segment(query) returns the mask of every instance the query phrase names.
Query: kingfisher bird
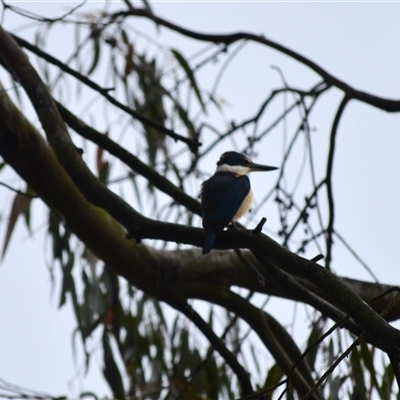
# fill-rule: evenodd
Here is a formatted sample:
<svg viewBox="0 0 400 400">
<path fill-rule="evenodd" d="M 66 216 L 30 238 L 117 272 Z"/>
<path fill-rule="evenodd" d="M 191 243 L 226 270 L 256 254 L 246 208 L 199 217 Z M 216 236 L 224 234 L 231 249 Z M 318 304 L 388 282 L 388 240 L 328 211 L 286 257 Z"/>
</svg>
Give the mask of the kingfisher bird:
<svg viewBox="0 0 400 400">
<path fill-rule="evenodd" d="M 222 154 L 217 164 L 217 168 L 215 174 L 209 179 L 203 182 L 201 195 L 203 226 L 206 232 L 206 239 L 203 248 L 203 254 L 210 253 L 216 237 L 229 223 L 237 221 L 242 216 L 249 211 L 253 198 L 250 182 L 247 173 L 254 171 L 270 171 L 278 169 L 277 167 L 268 166 L 254 163 L 251 159 L 244 155 L 234 151 L 229 151 Z"/>
</svg>

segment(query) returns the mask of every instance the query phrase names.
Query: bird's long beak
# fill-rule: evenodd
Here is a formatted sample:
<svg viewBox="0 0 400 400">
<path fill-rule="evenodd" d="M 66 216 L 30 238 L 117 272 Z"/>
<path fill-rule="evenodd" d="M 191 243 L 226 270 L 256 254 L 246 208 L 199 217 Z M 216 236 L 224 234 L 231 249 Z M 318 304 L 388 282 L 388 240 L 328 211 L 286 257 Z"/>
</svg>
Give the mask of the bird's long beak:
<svg viewBox="0 0 400 400">
<path fill-rule="evenodd" d="M 252 163 L 248 165 L 248 167 L 250 170 L 251 171 L 272 171 L 278 169 L 278 167 L 269 166 L 260 164 Z"/>
</svg>

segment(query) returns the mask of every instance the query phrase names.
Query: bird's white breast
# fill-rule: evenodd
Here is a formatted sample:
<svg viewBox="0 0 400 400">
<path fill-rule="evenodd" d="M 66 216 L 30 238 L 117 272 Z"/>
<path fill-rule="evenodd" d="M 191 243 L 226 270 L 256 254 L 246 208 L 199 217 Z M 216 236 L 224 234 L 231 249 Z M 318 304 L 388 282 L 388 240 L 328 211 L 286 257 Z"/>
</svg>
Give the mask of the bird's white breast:
<svg viewBox="0 0 400 400">
<path fill-rule="evenodd" d="M 241 205 L 234 216 L 232 220 L 232 221 L 236 221 L 249 211 L 250 208 L 252 203 L 253 198 L 253 194 L 251 188 L 249 192 L 247 195 L 244 199 Z"/>
</svg>

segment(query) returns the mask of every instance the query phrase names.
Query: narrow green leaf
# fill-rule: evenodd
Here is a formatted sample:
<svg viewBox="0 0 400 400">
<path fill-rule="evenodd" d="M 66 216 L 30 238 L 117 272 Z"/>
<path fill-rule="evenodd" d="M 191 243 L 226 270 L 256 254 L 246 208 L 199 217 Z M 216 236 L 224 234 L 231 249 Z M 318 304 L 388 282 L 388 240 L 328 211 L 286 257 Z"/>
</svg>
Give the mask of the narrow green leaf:
<svg viewBox="0 0 400 400">
<path fill-rule="evenodd" d="M 318 321 L 314 321 L 313 326 L 307 341 L 307 348 L 314 343 L 322 336 L 323 332 L 323 321 L 321 320 L 316 320 Z M 307 352 L 306 359 L 311 369 L 314 370 L 314 367 L 316 359 L 320 345 L 315 345 L 311 350 Z"/>
<path fill-rule="evenodd" d="M 189 136 L 189 137 L 193 138 L 197 138 L 198 135 L 196 130 L 194 126 L 190 120 L 188 116 L 187 111 L 182 108 L 179 104 L 175 104 L 178 112 L 179 117 L 188 130 Z"/>
<path fill-rule="evenodd" d="M 133 186 L 134 191 L 136 196 L 137 202 L 138 200 L 139 210 L 141 211 L 143 210 L 142 201 L 141 202 L 142 192 L 140 188 L 139 188 L 137 180 L 135 176 L 133 176 L 130 180 Z"/>
<path fill-rule="evenodd" d="M 188 364 L 190 357 L 189 338 L 189 334 L 186 328 L 185 329 L 184 327 L 180 333 L 180 362 L 182 367 Z"/>
<path fill-rule="evenodd" d="M 123 43 L 127 46 L 130 44 L 129 38 L 125 30 L 123 29 L 122 28 L 120 32 Z"/>
<path fill-rule="evenodd" d="M 48 231 L 52 239 L 53 249 L 53 259 L 60 259 L 61 261 L 62 251 L 62 240 L 60 234 L 60 220 L 54 210 L 50 209 L 49 214 Z"/>
<path fill-rule="evenodd" d="M 124 399 L 124 389 L 121 374 L 115 361 L 110 344 L 109 337 L 105 329 L 103 336 L 103 345 L 104 365 L 103 372 L 104 376 L 112 391 L 115 399 Z"/>
<path fill-rule="evenodd" d="M 160 325 L 161 326 L 165 328 L 167 328 L 166 320 L 165 319 L 164 314 L 159 301 L 152 297 L 150 298 L 154 307 L 156 311 L 156 313 L 159 319 Z"/>
<path fill-rule="evenodd" d="M 370 374 L 371 380 L 371 388 L 375 387 L 378 391 L 380 389 L 377 380 L 376 376 L 377 372 L 375 369 L 373 361 L 373 354 L 374 348 L 369 348 L 365 341 L 361 341 L 360 346 L 360 353 L 364 364 L 366 368 Z"/>
<path fill-rule="evenodd" d="M 350 354 L 351 369 L 351 373 L 353 381 L 352 388 L 353 392 L 350 397 L 352 399 L 366 399 L 366 388 L 365 381 L 364 372 L 361 361 L 361 354 L 356 347 Z"/>
<path fill-rule="evenodd" d="M 30 198 L 19 193 L 16 193 L 11 208 L 9 220 L 8 222 L 6 234 L 4 240 L 2 254 L 3 259 L 6 251 L 19 216 L 24 213 L 25 209 L 29 204 L 31 199 Z"/>
<path fill-rule="evenodd" d="M 138 342 L 137 338 L 138 334 L 138 319 L 129 312 L 124 317 L 123 325 L 126 331 L 126 335 L 121 348 L 121 355 L 125 363 L 129 364 L 133 361 L 134 357 L 134 349 Z"/>
<path fill-rule="evenodd" d="M 127 47 L 128 47 L 128 51 L 125 57 L 125 61 L 124 76 L 125 80 L 134 70 L 135 69 L 134 56 L 134 49 L 132 44 L 128 44 Z M 126 81 L 125 87 L 128 89 L 128 86 Z"/>
<path fill-rule="evenodd" d="M 260 374 L 260 366 L 258 362 L 258 355 L 256 353 L 253 345 L 250 345 L 250 349 L 254 363 L 256 367 L 257 373 Z"/>
<path fill-rule="evenodd" d="M 221 383 L 219 377 L 218 368 L 214 357 L 211 357 L 207 362 L 205 366 L 205 374 L 207 378 L 205 387 L 207 395 L 207 398 L 212 399 L 218 399 L 221 386 Z"/>
<path fill-rule="evenodd" d="M 72 270 L 74 263 L 74 257 L 72 253 L 66 265 L 62 267 L 63 278 L 60 296 L 59 307 L 60 308 L 64 305 L 66 301 L 66 297 L 67 293 L 71 293 L 72 298 L 75 292 L 74 281 L 72 275 Z M 80 319 L 79 315 L 76 315 L 78 322 Z M 73 302 L 78 300 L 73 298 Z"/>
<path fill-rule="evenodd" d="M 150 6 L 150 3 L 146 0 L 142 0 L 143 3 L 146 9 L 152 13 L 153 12 Z"/>
<path fill-rule="evenodd" d="M 267 389 L 274 386 L 279 383 L 283 376 L 282 370 L 280 368 L 277 364 L 274 364 L 270 369 L 266 377 L 264 385 L 264 389 Z M 272 396 L 275 390 L 275 388 L 264 395 L 266 400 L 272 399 Z"/>
<path fill-rule="evenodd" d="M 390 400 L 392 397 L 392 389 L 394 378 L 394 371 L 392 365 L 389 363 L 385 368 L 384 373 L 382 378 L 382 382 L 381 387 L 379 392 L 381 396 L 382 400 Z"/>
<path fill-rule="evenodd" d="M 222 114 L 223 109 L 222 108 L 222 104 L 223 102 L 216 99 L 214 95 L 212 94 L 210 94 L 209 99 L 216 107 Z"/>
<path fill-rule="evenodd" d="M 212 306 L 210 308 L 208 320 L 208 324 L 211 329 L 213 329 L 214 325 L 213 326 L 214 322 L 214 310 Z"/>
<path fill-rule="evenodd" d="M 30 226 L 31 218 L 31 206 L 32 202 L 30 201 L 28 201 L 26 206 L 23 212 L 25 222 L 28 230 L 31 235 L 31 224 Z M 26 193 L 30 195 L 34 195 L 34 192 L 28 185 L 24 193 Z"/>
<path fill-rule="evenodd" d="M 347 378 L 348 377 L 343 377 L 337 376 L 330 380 L 330 384 L 329 386 L 330 390 L 329 397 L 330 400 L 339 400 L 341 399 L 340 392 L 340 388 Z"/>
<path fill-rule="evenodd" d="M 91 66 L 89 68 L 88 72 L 85 74 L 90 75 L 91 75 L 97 66 L 99 61 L 101 48 L 100 43 L 100 34 L 98 33 L 93 33 L 92 39 L 93 47 L 93 57 Z"/>
<path fill-rule="evenodd" d="M 185 72 L 200 104 L 202 108 L 203 112 L 205 112 L 205 107 L 201 94 L 194 76 L 193 72 L 188 63 L 180 52 L 175 49 L 171 49 L 171 51 L 177 61 Z"/>
</svg>

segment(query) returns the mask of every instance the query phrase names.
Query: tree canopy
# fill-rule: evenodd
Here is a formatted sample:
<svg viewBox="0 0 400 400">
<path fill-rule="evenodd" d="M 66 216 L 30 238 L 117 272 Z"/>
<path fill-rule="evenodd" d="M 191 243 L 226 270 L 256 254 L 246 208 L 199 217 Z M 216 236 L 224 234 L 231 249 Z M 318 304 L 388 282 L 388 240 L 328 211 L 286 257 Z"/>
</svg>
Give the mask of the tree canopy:
<svg viewBox="0 0 400 400">
<path fill-rule="evenodd" d="M 353 101 L 391 114 L 400 112 L 400 100 L 386 98 L 352 86 L 303 55 L 260 34 L 250 32 L 214 33 L 196 31 L 158 15 L 146 0 L 139 6 L 127 0 L 83 14 L 80 3 L 56 18 L 39 16 L 2 0 L 4 19 L 15 13 L 36 24 L 30 41 L 0 26 L 0 63 L 2 68 L 0 94 L 0 190 L 15 193 L 10 210 L 0 210 L 10 215 L 3 241 L 3 256 L 12 244 L 11 238 L 18 218 L 23 218 L 30 235 L 37 235 L 30 222 L 40 203 L 46 208 L 46 236 L 51 241 L 50 270 L 62 272 L 59 306 L 73 308 L 77 326 L 72 337 L 83 345 L 87 368 L 95 368 L 86 342 L 95 337 L 103 353 L 102 373 L 115 399 L 219 399 L 325 398 L 390 399 L 398 396 L 400 377 L 399 330 L 392 325 L 400 316 L 396 282 L 379 283 L 345 237 L 345 227 L 337 227 L 333 176 L 341 119 Z M 228 229 L 218 236 L 210 254 L 202 256 L 204 239 L 199 198 L 201 183 L 212 174 L 219 154 L 233 148 L 262 163 L 265 154 L 280 168 L 273 176 L 252 178 L 258 201 L 238 229 Z M 272 50 L 314 73 L 314 81 L 309 85 L 288 83 L 284 69 L 274 65 L 274 84 L 267 89 L 263 77 L 253 77 L 261 83 L 257 106 L 243 118 L 231 120 L 228 110 L 234 100 L 220 96 L 219 85 L 233 64 L 252 45 L 259 53 Z M 307 305 L 306 343 L 301 343 L 268 307 L 271 298 Z M 334 251 L 339 243 L 351 252 L 354 263 L 362 263 L 371 275 L 371 281 L 346 278 L 335 273 Z M 334 91 L 342 96 L 326 126 L 315 129 L 321 102 Z M 170 37 L 162 41 L 168 31 L 191 44 L 193 52 L 182 51 Z M 2 397 L 45 396 L 25 393 L 4 384 Z M 48 43 L 58 39 L 68 31 L 64 52 L 54 52 Z M 9 185 L 1 179 L 10 174 L 20 183 Z M 151 26 L 148 32 L 137 27 L 143 19 Z"/>
</svg>

